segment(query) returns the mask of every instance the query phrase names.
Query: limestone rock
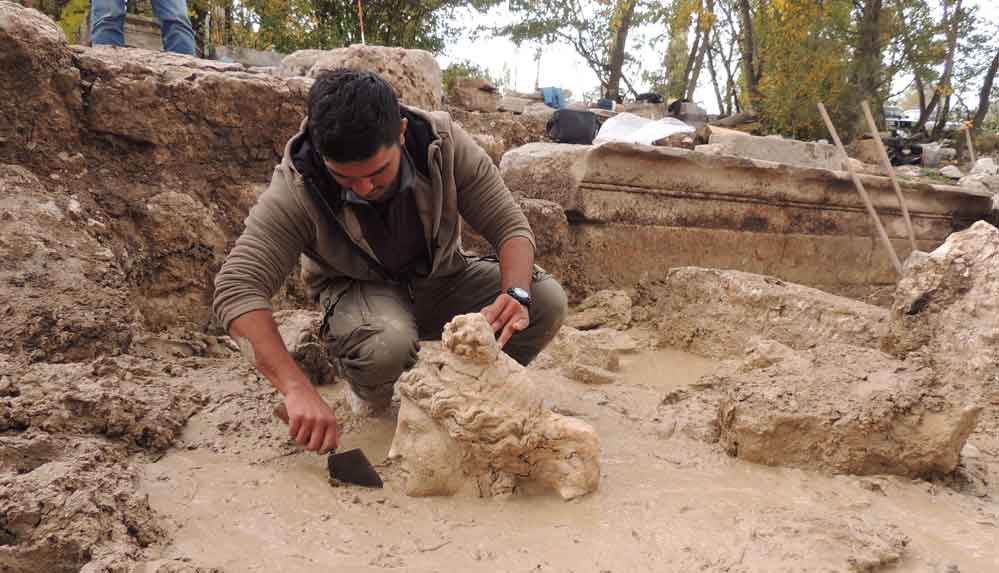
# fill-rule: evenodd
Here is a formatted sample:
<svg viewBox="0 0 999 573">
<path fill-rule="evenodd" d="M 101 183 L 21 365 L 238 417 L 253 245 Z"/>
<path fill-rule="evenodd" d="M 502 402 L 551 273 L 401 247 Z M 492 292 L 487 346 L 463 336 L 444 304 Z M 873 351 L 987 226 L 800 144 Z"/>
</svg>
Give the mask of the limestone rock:
<svg viewBox="0 0 999 573">
<path fill-rule="evenodd" d="M 516 114 L 522 114 L 524 111 L 526 106 L 531 103 L 531 100 L 527 98 L 522 98 L 508 95 L 502 97 L 498 106 L 498 110 L 501 111 L 510 112 Z"/>
<path fill-rule="evenodd" d="M 223 262 L 227 239 L 207 207 L 194 197 L 174 191 L 166 191 L 151 198 L 146 204 L 146 211 L 141 221 L 141 227 L 148 241 L 147 278 L 144 297 L 136 302 L 148 324 L 168 324 L 181 322 L 206 325 L 212 320 L 208 309 L 214 287 L 213 278 Z M 195 269 L 203 269 L 209 272 L 199 272 Z"/>
<path fill-rule="evenodd" d="M 596 293 L 579 304 L 565 321 L 565 325 L 571 327 L 582 330 L 589 330 L 602 327 L 607 327 L 622 330 L 627 329 L 632 319 L 632 302 L 628 294 L 621 290 L 604 290 Z"/>
<path fill-rule="evenodd" d="M 517 116 L 501 112 L 491 113 L 471 112 L 461 109 L 451 108 L 449 112 L 453 120 L 460 124 L 466 131 L 474 137 L 478 135 L 487 136 L 498 146 L 494 153 L 487 145 L 482 145 L 497 165 L 504 154 L 511 149 L 516 148 L 529 143 L 547 140 L 545 121 L 535 116 Z"/>
<path fill-rule="evenodd" d="M 569 378 L 585 384 L 598 385 L 614 383 L 618 379 L 614 373 L 606 369 L 591 365 L 580 363 L 572 363 L 563 367 L 563 374 Z"/>
<path fill-rule="evenodd" d="M 873 139 L 861 139 L 854 142 L 852 146 L 853 151 L 851 156 L 864 163 L 875 165 L 881 164 L 881 154 L 876 141 Z"/>
<path fill-rule="evenodd" d="M 917 352 L 931 363 L 937 372 L 951 380 L 984 391 L 986 395 L 999 399 L 999 230 L 981 220 L 966 230 L 951 235 L 944 244 L 930 253 L 908 259 L 896 289 L 882 346 L 882 350 L 901 357 Z"/>
<path fill-rule="evenodd" d="M 553 108 L 542 102 L 535 102 L 525 105 L 522 113 L 526 116 L 532 116 L 543 120 L 547 122 L 554 114 L 556 110 Z"/>
<path fill-rule="evenodd" d="M 914 165 L 900 165 L 894 167 L 897 176 L 902 177 L 908 177 L 913 178 L 922 176 L 922 172 L 920 168 Z"/>
<path fill-rule="evenodd" d="M 999 175 L 999 166 L 993 158 L 989 157 L 983 157 L 977 159 L 974 165 L 968 175 L 979 175 L 992 176 Z"/>
<path fill-rule="evenodd" d="M 475 143 L 485 151 L 495 165 L 499 165 L 503 154 L 505 151 L 503 141 L 495 136 L 481 133 L 470 134 Z"/>
<path fill-rule="evenodd" d="M 163 171 L 165 165 L 182 165 L 185 172 L 207 163 L 256 165 L 260 173 L 266 173 L 280 160 L 287 140 L 298 131 L 305 112 L 305 102 L 309 84 L 299 79 L 284 79 L 266 74 L 248 73 L 241 64 L 215 62 L 172 53 L 101 46 L 97 48 L 73 47 L 76 64 L 90 83 L 86 95 L 86 125 L 89 130 L 144 145 L 152 157 L 146 158 Z"/>
<path fill-rule="evenodd" d="M 310 377 L 312 383 L 316 385 L 332 383 L 337 373 L 333 357 L 329 353 L 327 346 L 320 335 L 323 316 L 322 312 L 303 310 L 286 310 L 273 313 L 278 326 L 279 332 L 289 352 L 299 365 Z"/>
<path fill-rule="evenodd" d="M 571 249 L 571 241 L 568 221 L 565 213 L 561 206 L 551 201 L 525 198 L 517 201 L 526 216 L 534 234 L 536 243 L 535 262 L 557 278 L 563 280 L 572 270 L 567 262 Z M 494 249 L 466 223 L 462 225 L 462 247 L 471 254 L 482 255 L 495 255 Z"/>
<path fill-rule="evenodd" d="M 898 361 L 876 350 L 829 342 L 809 350 L 779 355 L 776 361 L 748 361 L 726 372 L 716 374 L 725 397 L 720 402 L 717 422 L 722 446 L 732 455 L 755 463 L 816 469 L 830 472 L 865 475 L 890 474 L 914 477 L 947 474 L 957 467 L 962 447 L 975 426 L 980 409 L 961 389 L 943 382 L 928 368 L 916 363 Z"/>
<path fill-rule="evenodd" d="M 999 175 L 970 174 L 961 178 L 958 183 L 959 186 L 975 192 L 992 194 L 999 193 Z"/>
<path fill-rule="evenodd" d="M 497 112 L 501 97 L 496 87 L 486 80 L 475 78 L 456 78 L 451 85 L 448 95 L 448 102 L 451 106 L 469 111 L 484 112 Z"/>
<path fill-rule="evenodd" d="M 612 329 L 606 328 L 583 331 L 567 326 L 563 326 L 549 345 L 532 364 L 532 367 L 543 369 L 558 369 L 563 376 L 580 382 L 604 384 L 616 381 L 615 372 L 620 371 L 620 360 L 622 355 L 638 352 L 638 344 L 629 334 Z"/>
<path fill-rule="evenodd" d="M 65 195 L 47 190 L 34 174 L 19 166 L 0 164 L 0 254 L 5 262 L 0 272 L 0 282 L 15 287 L 15 295 L 0 303 L 4 320 L 0 329 L 0 352 L 25 353 L 33 360 L 56 362 L 92 359 L 100 354 L 116 354 L 127 351 L 134 332 L 132 317 L 135 307 L 126 286 L 127 281 L 114 253 L 100 241 L 80 215 L 79 205 Z"/>
<path fill-rule="evenodd" d="M 956 166 L 952 165 L 948 165 L 940 169 L 939 173 L 943 176 L 948 178 L 957 180 L 962 178 L 963 174 L 960 169 Z"/>
<path fill-rule="evenodd" d="M 712 134 L 709 139 L 709 144 L 721 146 L 714 151 L 727 155 L 762 160 L 804 167 L 827 169 L 837 171 L 843 169 L 841 157 L 837 148 L 833 145 L 805 142 L 787 139 L 746 135 Z"/>
<path fill-rule="evenodd" d="M 504 155 L 500 165 L 501 174 L 508 188 L 512 191 L 528 197 L 547 200 L 560 204 L 564 210 L 573 210 L 579 206 L 579 186 L 584 170 L 584 159 L 590 150 L 591 146 L 551 143 L 534 143 L 509 151 Z"/>
<path fill-rule="evenodd" d="M 316 77 L 321 71 L 343 67 L 368 70 L 378 73 L 392 86 L 402 103 L 427 111 L 443 109 L 443 97 L 442 74 L 439 66 L 431 53 L 423 50 L 361 45 L 353 45 L 349 47 L 323 51 L 308 50 L 304 55 L 296 52 L 286 57 L 282 64 L 283 68 L 301 70 L 308 62 L 313 61 L 308 73 L 309 77 Z"/>
<path fill-rule="evenodd" d="M 886 251 L 878 244 L 864 206 L 847 173 L 729 156 L 711 156 L 683 149 L 614 143 L 595 146 L 534 143 L 506 152 L 499 169 L 511 193 L 560 203 L 572 223 L 572 255 L 561 262 L 573 271 L 566 283 L 574 299 L 605 288 L 627 288 L 643 281 L 663 281 L 669 269 L 691 265 L 758 273 L 839 293 L 853 293 L 878 285 L 893 284 L 898 276 Z M 923 181 L 901 180 L 921 250 L 932 250 L 957 226 L 969 225 L 989 213 L 990 198 Z M 904 256 L 908 250 L 905 225 L 889 178 L 859 174 L 895 245 Z"/>
<path fill-rule="evenodd" d="M 571 499 L 595 491 L 599 481 L 599 443 L 593 428 L 580 420 L 546 411 L 525 369 L 499 350 L 487 321 L 478 313 L 457 316 L 445 326 L 442 349 L 424 345 L 416 366 L 401 376 L 397 386 L 401 400 L 397 429 L 389 457 L 400 461 L 406 478 L 405 491 L 409 496 L 452 495 L 470 488 L 485 497 L 512 493 L 521 479 L 532 480 L 555 489 L 563 499 Z"/>
<path fill-rule="evenodd" d="M 51 155 L 68 149 L 75 150 L 79 145 L 79 115 L 83 109 L 79 70 L 72 65 L 71 55 L 62 30 L 50 19 L 40 12 L 3 0 L 0 4 L 0 69 L 0 136 L 0 154 L 13 156 L 18 163 L 29 164 L 32 157 L 44 153 Z"/>
<path fill-rule="evenodd" d="M 709 357 L 729 357 L 742 355 L 747 349 L 746 343 L 754 336 L 769 338 L 799 349 L 822 343 L 833 342 L 877 348 L 887 313 L 884 309 L 770 277 L 742 272 L 691 267 L 671 268 L 661 290 L 657 310 L 661 342 L 666 345 Z"/>
<path fill-rule="evenodd" d="M 942 161 L 946 161 L 953 160 L 956 156 L 956 149 L 949 147 L 945 147 L 941 144 L 937 143 L 922 144 L 921 162 L 924 167 L 931 168 L 937 168 Z"/>
</svg>

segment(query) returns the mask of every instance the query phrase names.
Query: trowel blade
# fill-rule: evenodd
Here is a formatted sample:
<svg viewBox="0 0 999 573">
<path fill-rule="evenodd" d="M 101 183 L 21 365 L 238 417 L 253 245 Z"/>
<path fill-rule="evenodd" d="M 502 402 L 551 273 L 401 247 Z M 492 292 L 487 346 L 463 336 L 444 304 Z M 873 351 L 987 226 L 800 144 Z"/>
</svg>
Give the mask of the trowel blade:
<svg viewBox="0 0 999 573">
<path fill-rule="evenodd" d="M 328 458 L 328 468 L 330 476 L 342 482 L 376 488 L 383 488 L 383 482 L 380 476 L 360 449 L 353 449 L 342 453 L 331 453 Z"/>
</svg>

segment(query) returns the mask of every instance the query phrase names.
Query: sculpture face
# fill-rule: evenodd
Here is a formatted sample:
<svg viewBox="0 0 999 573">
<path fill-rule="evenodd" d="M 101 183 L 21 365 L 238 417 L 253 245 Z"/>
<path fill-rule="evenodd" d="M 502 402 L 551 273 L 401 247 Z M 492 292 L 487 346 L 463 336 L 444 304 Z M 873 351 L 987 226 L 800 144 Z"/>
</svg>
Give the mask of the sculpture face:
<svg viewBox="0 0 999 573">
<path fill-rule="evenodd" d="M 466 484 L 461 468 L 462 453 L 457 443 L 426 413 L 406 397 L 402 397 L 396 432 L 388 457 L 399 464 L 405 475 L 405 491 L 408 496 L 454 495 Z"/>
</svg>

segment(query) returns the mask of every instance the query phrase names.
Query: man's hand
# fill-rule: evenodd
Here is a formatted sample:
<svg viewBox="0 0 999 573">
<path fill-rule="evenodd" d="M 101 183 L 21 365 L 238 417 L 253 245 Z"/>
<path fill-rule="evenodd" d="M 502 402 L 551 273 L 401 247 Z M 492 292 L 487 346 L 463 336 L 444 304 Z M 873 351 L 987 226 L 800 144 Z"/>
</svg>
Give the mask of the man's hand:
<svg viewBox="0 0 999 573">
<path fill-rule="evenodd" d="M 491 324 L 493 331 L 501 333 L 497 341 L 501 349 L 515 332 L 521 331 L 529 326 L 530 320 L 528 309 L 506 293 L 501 293 L 494 302 L 480 311 Z"/>
<path fill-rule="evenodd" d="M 309 451 L 316 451 L 322 454 L 326 453 L 338 446 L 338 437 L 337 420 L 332 410 L 313 387 L 309 385 L 296 388 L 288 391 L 285 397 L 285 403 L 288 415 L 289 433 L 294 440 L 305 447 Z"/>
</svg>

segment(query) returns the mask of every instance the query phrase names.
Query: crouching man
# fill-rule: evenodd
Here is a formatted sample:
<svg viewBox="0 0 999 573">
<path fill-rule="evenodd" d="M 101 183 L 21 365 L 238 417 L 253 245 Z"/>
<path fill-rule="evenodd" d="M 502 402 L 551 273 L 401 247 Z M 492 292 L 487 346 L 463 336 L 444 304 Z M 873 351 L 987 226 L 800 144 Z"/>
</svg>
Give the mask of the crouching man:
<svg viewBox="0 0 999 573">
<path fill-rule="evenodd" d="M 320 75 L 310 90 L 307 114 L 300 131 L 287 143 L 283 160 L 246 220 L 244 230 L 215 279 L 215 316 L 242 348 L 251 349 L 257 369 L 284 395 L 292 437 L 311 451 L 325 452 L 337 446 L 337 422 L 334 414 L 286 350 L 272 315 L 270 301 L 300 257 L 308 295 L 325 310 L 322 333 L 340 372 L 349 382 L 348 392 L 354 413 L 377 411 L 388 405 L 396 378 L 416 362 L 419 340 L 440 338 L 444 324 L 457 314 L 480 311 L 491 323 L 503 351 L 526 366 L 554 337 L 566 315 L 566 297 L 560 285 L 533 264 L 535 244 L 531 228 L 486 153 L 443 112 L 430 113 L 400 105 L 392 88 L 376 73 L 340 68 Z M 498 260 L 468 257 L 460 249 L 461 217 L 490 242 L 499 255 Z"/>
</svg>

